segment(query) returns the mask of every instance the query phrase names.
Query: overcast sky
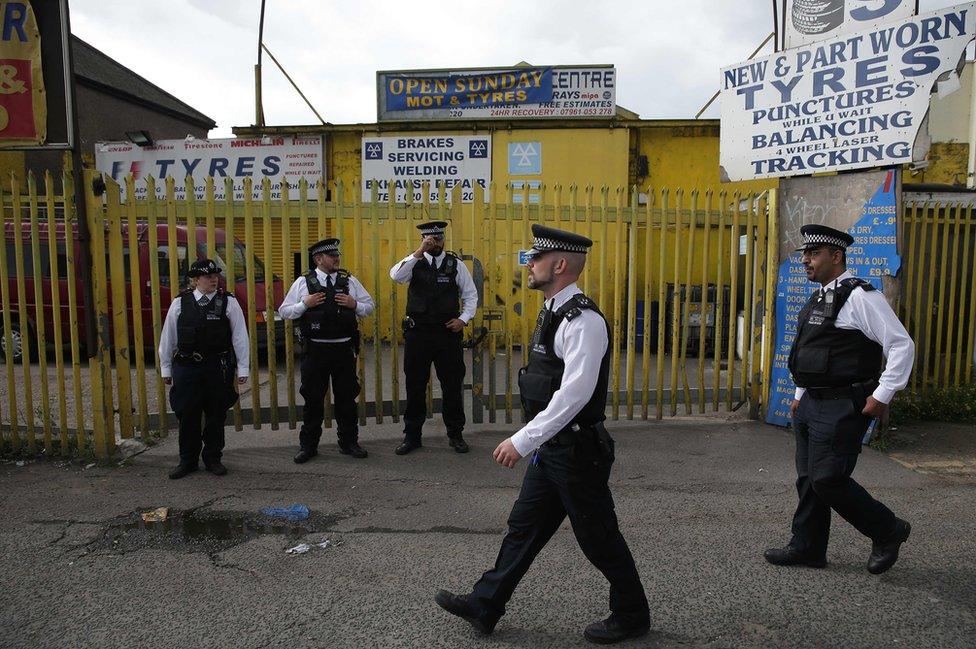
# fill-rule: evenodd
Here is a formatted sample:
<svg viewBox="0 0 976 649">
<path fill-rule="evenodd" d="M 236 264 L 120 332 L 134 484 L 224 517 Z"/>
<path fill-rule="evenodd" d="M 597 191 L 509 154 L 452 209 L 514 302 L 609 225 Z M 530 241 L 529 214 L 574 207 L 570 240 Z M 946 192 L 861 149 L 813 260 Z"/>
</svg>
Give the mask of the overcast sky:
<svg viewBox="0 0 976 649">
<path fill-rule="evenodd" d="M 609 0 L 605 2 L 540 0 L 519 3 L 508 0 L 452 1 L 416 0 L 266 0 L 264 41 L 326 121 L 334 123 L 374 122 L 376 118 L 376 70 L 508 66 L 524 60 L 535 65 L 614 64 L 618 74 L 617 103 L 647 118 L 692 118 L 718 88 L 720 68 L 746 59 L 772 30 L 772 0 Z M 70 0 L 74 34 L 218 122 L 210 137 L 231 136 L 231 127 L 254 124 L 254 71 L 261 0 Z M 264 59 L 264 111 L 268 125 L 314 124 L 319 122 L 268 57 Z M 921 13 L 959 3 L 942 0 L 920 0 Z M 717 101 L 705 116 L 718 117 Z M 854 0 L 868 4 L 881 0 Z"/>
</svg>

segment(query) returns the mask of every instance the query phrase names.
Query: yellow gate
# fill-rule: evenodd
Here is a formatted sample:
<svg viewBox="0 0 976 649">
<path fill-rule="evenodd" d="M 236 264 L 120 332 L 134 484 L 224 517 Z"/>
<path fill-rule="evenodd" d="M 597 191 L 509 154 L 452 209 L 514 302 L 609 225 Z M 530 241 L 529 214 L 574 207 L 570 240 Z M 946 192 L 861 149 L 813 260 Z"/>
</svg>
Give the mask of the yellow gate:
<svg viewBox="0 0 976 649">
<path fill-rule="evenodd" d="M 298 425 L 296 354 L 292 323 L 280 320 L 274 311 L 297 272 L 305 267 L 307 245 L 329 234 L 342 238 L 343 262 L 375 298 L 377 311 L 361 323 L 365 344 L 359 358 L 361 423 L 398 421 L 405 396 L 399 323 L 404 314 L 406 288 L 389 280 L 389 267 L 418 247 L 417 224 L 434 219 L 449 221 L 446 246 L 464 260 L 479 286 L 479 309 L 468 329 L 467 407 L 473 422 L 518 421 L 517 380 L 542 295 L 527 288 L 516 252 L 531 245 L 530 224 L 538 222 L 582 233 L 595 241 L 580 287 L 598 303 L 612 327 L 610 417 L 631 419 L 731 409 L 748 402 L 752 416 L 759 415 L 769 359 L 771 308 L 775 283 L 767 240 L 775 240 L 775 197 L 662 189 L 657 191 L 602 187 L 491 187 L 480 200 L 463 204 L 459 193 L 407 204 L 363 202 L 359 186 L 300 184 L 301 200 L 271 200 L 268 181 L 259 200 L 216 200 L 212 179 L 203 200 L 196 200 L 190 179 L 180 200 L 170 178 L 159 199 L 151 180 L 147 199 L 122 201 L 120 187 L 107 179 L 104 195 L 92 194 L 93 171 L 86 175 L 97 346 L 89 357 L 82 348 L 84 317 L 77 231 L 68 178 L 57 193 L 49 176 L 39 196 L 32 177 L 24 195 L 16 185 L 2 195 L 6 245 L 0 252 L 5 382 L 0 400 L 0 440 L 33 451 L 40 442 L 49 454 L 90 444 L 98 457 L 111 454 L 118 439 L 164 433 L 174 425 L 155 355 L 164 316 L 193 258 L 218 258 L 245 310 L 252 346 L 250 381 L 233 413 L 234 427 Z M 429 411 L 436 412 L 439 403 L 428 395 Z"/>
</svg>

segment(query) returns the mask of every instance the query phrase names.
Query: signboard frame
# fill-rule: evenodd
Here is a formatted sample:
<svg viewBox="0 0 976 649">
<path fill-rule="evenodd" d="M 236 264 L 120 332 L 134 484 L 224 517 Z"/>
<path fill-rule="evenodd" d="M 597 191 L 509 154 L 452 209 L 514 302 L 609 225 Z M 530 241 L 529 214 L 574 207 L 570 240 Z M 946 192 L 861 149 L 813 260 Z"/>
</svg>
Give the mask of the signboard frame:
<svg viewBox="0 0 976 649">
<path fill-rule="evenodd" d="M 579 119 L 612 120 L 616 115 L 616 91 L 618 80 L 616 67 L 612 64 L 581 65 L 500 66 L 492 67 L 450 68 L 395 70 L 382 70 L 376 72 L 376 101 L 378 122 L 428 121 L 502 120 Z M 389 111 L 386 105 L 386 86 L 385 79 L 394 75 L 407 77 L 458 76 L 468 75 L 472 76 L 497 73 L 517 73 L 527 72 L 533 70 L 548 70 L 554 72 L 572 71 L 577 70 L 610 73 L 612 84 L 608 98 L 602 94 L 596 101 L 610 101 L 608 114 L 524 114 L 491 116 L 464 114 L 450 115 L 450 106 L 420 109 L 413 111 Z M 514 106 L 523 108 L 542 105 L 540 104 L 522 103 L 524 104 L 499 104 L 497 108 Z M 430 114 L 434 110 L 440 110 L 438 114 Z"/>
<path fill-rule="evenodd" d="M 810 44 L 815 42 L 874 28 L 885 23 L 898 21 L 916 15 L 918 11 L 918 0 L 902 0 L 899 6 L 875 19 L 869 19 L 857 22 L 854 29 L 844 29 L 848 23 L 846 19 L 837 27 L 825 33 L 789 41 L 787 28 L 791 20 L 792 8 L 798 0 L 782 0 L 778 3 L 774 3 L 774 12 L 780 11 L 775 24 L 778 31 L 777 50 L 790 49 Z M 884 10 L 884 3 L 878 6 L 879 0 L 856 0 L 863 4 L 853 9 L 862 9 L 868 13 Z M 910 11 L 906 13 L 902 6 L 912 5 Z M 844 4 L 844 11 L 849 15 L 851 10 Z"/>
</svg>

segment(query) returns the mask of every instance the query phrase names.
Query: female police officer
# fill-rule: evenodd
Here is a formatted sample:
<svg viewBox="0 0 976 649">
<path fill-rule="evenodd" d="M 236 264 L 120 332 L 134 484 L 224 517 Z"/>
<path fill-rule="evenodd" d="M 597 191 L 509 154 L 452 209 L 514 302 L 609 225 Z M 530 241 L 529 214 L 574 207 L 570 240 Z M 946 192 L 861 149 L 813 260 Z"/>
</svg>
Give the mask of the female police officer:
<svg viewBox="0 0 976 649">
<path fill-rule="evenodd" d="M 171 386 L 170 403 L 179 421 L 179 465 L 168 475 L 172 479 L 179 479 L 196 470 L 201 452 L 205 467 L 215 475 L 225 475 L 227 470 L 220 461 L 224 444 L 224 426 L 227 410 L 238 398 L 234 380 L 236 366 L 237 384 L 247 382 L 249 363 L 249 343 L 246 325 L 241 307 L 233 295 L 218 287 L 220 269 L 212 259 L 194 261 L 186 275 L 197 280 L 194 288 L 184 290 L 171 304 L 164 323 L 159 348 L 160 371 L 165 383 Z M 201 431 L 201 416 L 206 418 Z"/>
</svg>

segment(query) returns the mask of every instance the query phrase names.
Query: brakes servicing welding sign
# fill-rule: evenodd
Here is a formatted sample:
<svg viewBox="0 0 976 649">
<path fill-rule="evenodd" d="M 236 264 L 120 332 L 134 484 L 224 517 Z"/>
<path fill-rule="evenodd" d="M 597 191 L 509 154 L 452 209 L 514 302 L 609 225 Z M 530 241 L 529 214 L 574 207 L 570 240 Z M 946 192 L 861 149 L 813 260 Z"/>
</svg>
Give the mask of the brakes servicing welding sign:
<svg viewBox="0 0 976 649">
<path fill-rule="evenodd" d="M 389 71 L 377 72 L 378 120 L 483 119 L 580 118 L 612 118 L 615 114 L 615 69 L 611 66 L 573 67 L 549 66 L 504 69 Z"/>
<path fill-rule="evenodd" d="M 161 140 L 148 147 L 140 147 L 130 142 L 96 143 L 95 168 L 120 184 L 123 198 L 126 193 L 125 177 L 130 174 L 134 177 L 136 198 L 145 198 L 148 192 L 146 181 L 148 177 L 154 178 L 157 198 L 164 198 L 166 194 L 166 179 L 173 178 L 175 182 L 175 196 L 179 201 L 185 198 L 185 180 L 188 175 L 193 179 L 195 199 L 205 199 L 207 177 L 214 177 L 215 199 L 226 200 L 226 178 L 232 178 L 233 200 L 244 200 L 244 178 L 252 180 L 252 198 L 259 201 L 263 195 L 263 179 L 271 180 L 270 195 L 271 200 L 281 199 L 282 180 L 288 182 L 288 199 L 295 200 L 300 198 L 299 182 L 303 177 L 309 184 L 307 195 L 310 200 L 317 199 L 317 183 L 323 180 L 325 171 L 322 140 L 319 136 L 281 136 L 255 139 L 213 139 Z"/>
<path fill-rule="evenodd" d="M 436 203 L 440 191 L 444 192 L 446 202 L 451 202 L 454 190 L 459 187 L 461 202 L 482 201 L 491 179 L 491 144 L 489 136 L 462 136 L 450 135 L 428 136 L 410 134 L 390 137 L 364 137 L 362 141 L 362 200 L 369 203 L 375 186 L 377 202 L 388 202 L 391 189 L 395 191 L 395 202 L 405 202 L 409 190 L 413 201 L 420 202 L 424 200 L 423 183 L 428 183 L 428 200 Z"/>
<path fill-rule="evenodd" d="M 903 164 L 913 160 L 913 149 L 929 105 L 930 95 L 940 77 L 950 90 L 963 62 L 966 47 L 976 34 L 976 3 L 967 3 L 881 26 L 861 33 L 834 38 L 723 69 L 721 97 L 721 161 L 723 181 L 804 175 L 820 172 Z"/>
</svg>

